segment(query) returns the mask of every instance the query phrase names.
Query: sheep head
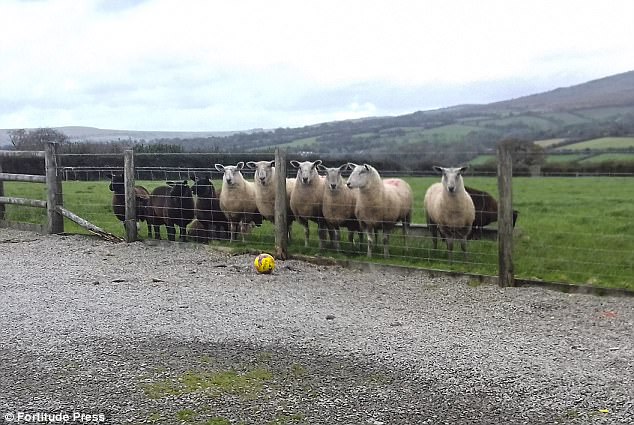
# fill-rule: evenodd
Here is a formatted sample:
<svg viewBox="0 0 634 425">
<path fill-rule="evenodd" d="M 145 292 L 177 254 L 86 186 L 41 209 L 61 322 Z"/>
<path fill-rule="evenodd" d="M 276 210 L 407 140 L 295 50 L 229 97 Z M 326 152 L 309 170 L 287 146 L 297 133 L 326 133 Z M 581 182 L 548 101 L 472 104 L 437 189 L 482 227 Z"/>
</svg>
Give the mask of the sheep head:
<svg viewBox="0 0 634 425">
<path fill-rule="evenodd" d="M 236 184 L 243 179 L 241 171 L 244 167 L 244 162 L 240 161 L 234 166 L 225 166 L 221 164 L 215 164 L 215 168 L 220 172 L 223 173 L 223 183 L 225 184 L 232 185 Z"/>
<path fill-rule="evenodd" d="M 459 191 L 464 190 L 464 185 L 462 177 L 462 173 L 467 170 L 468 167 L 446 167 L 434 166 L 433 169 L 438 172 L 442 174 L 442 183 L 445 189 L 451 194 L 455 193 Z"/>
<path fill-rule="evenodd" d="M 333 191 L 339 189 L 342 185 L 343 181 L 342 176 L 342 172 L 348 169 L 348 164 L 341 165 L 340 167 L 328 168 L 320 164 L 318 167 L 318 170 L 325 173 L 326 181 L 326 185 L 329 189 Z"/>
<path fill-rule="evenodd" d="M 317 160 L 313 162 L 309 161 L 300 162 L 293 160 L 289 162 L 294 168 L 298 169 L 297 176 L 297 180 L 302 184 L 306 185 L 310 185 L 314 180 L 319 178 L 317 167 L 322 164 L 322 160 Z"/>
<path fill-rule="evenodd" d="M 371 165 L 367 164 L 360 165 L 349 163 L 345 165 L 348 168 L 352 168 L 352 172 L 348 178 L 346 185 L 352 189 L 357 188 L 361 188 L 367 185 L 369 178 L 372 173 L 376 173 L 376 170 Z"/>
<path fill-rule="evenodd" d="M 260 161 L 256 162 L 250 161 L 246 163 L 248 168 L 255 170 L 254 177 L 254 181 L 259 184 L 265 186 L 271 182 L 272 178 L 275 168 L 275 161 Z"/>
<path fill-rule="evenodd" d="M 110 190 L 118 194 L 123 194 L 125 191 L 124 175 L 110 174 L 109 174 L 105 176 L 111 179 L 109 186 Z"/>
<path fill-rule="evenodd" d="M 216 197 L 215 188 L 211 180 L 211 174 L 206 174 L 206 175 L 198 177 L 194 176 L 190 178 L 195 182 L 192 186 L 192 193 L 200 197 L 211 198 Z"/>
</svg>

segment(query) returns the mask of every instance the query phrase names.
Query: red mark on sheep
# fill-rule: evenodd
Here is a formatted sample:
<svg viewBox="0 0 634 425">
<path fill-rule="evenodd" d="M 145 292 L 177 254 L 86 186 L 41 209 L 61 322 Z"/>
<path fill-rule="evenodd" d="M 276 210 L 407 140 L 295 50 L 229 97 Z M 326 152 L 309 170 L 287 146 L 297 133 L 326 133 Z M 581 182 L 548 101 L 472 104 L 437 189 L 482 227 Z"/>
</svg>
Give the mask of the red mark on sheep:
<svg viewBox="0 0 634 425">
<path fill-rule="evenodd" d="M 397 187 L 401 185 L 401 180 L 399 179 L 386 179 L 385 178 L 384 183 L 388 185 L 397 186 Z"/>
</svg>

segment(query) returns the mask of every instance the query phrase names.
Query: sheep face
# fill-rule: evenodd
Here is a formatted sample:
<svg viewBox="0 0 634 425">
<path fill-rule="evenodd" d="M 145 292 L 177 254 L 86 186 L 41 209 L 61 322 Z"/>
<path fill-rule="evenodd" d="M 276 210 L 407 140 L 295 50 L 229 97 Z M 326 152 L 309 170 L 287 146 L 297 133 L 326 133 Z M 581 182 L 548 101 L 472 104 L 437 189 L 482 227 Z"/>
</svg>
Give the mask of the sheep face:
<svg viewBox="0 0 634 425">
<path fill-rule="evenodd" d="M 242 176 L 241 171 L 244 167 L 244 162 L 241 161 L 234 166 L 226 166 L 219 164 L 215 164 L 215 168 L 220 172 L 223 173 L 223 184 L 232 185 L 237 184 L 243 179 Z"/>
<path fill-rule="evenodd" d="M 365 187 L 367 184 L 373 169 L 373 167 L 368 164 L 358 165 L 350 163 L 346 166 L 353 167 L 352 172 L 348 178 L 346 185 L 352 189 Z"/>
<path fill-rule="evenodd" d="M 314 180 L 319 178 L 317 168 L 322 162 L 321 160 L 317 160 L 314 162 L 308 161 L 300 162 L 293 160 L 289 162 L 294 168 L 298 169 L 297 176 L 297 180 L 302 184 L 306 185 L 310 185 Z"/>
<path fill-rule="evenodd" d="M 192 198 L 192 190 L 188 185 L 187 180 L 180 182 L 166 182 L 171 189 L 170 192 L 170 196 L 177 199 L 181 200 L 185 198 Z"/>
<path fill-rule="evenodd" d="M 124 176 L 112 174 L 113 175 L 107 175 L 111 180 L 109 187 L 110 190 L 118 194 L 122 194 L 126 191 L 125 190 Z"/>
<path fill-rule="evenodd" d="M 215 188 L 213 184 L 210 179 L 210 175 L 204 175 L 206 176 L 195 178 L 193 176 L 194 183 L 191 189 L 193 194 L 197 195 L 198 197 L 211 198 L 216 197 Z"/>
<path fill-rule="evenodd" d="M 341 188 L 343 182 L 342 177 L 342 172 L 348 168 L 348 164 L 341 165 L 343 166 L 332 168 L 328 168 L 321 165 L 318 166 L 319 171 L 325 172 L 326 178 L 326 186 L 329 190 L 334 191 Z"/>
<path fill-rule="evenodd" d="M 271 182 L 274 170 L 275 161 L 260 161 L 256 162 L 250 161 L 246 163 L 248 168 L 255 170 L 254 177 L 254 181 L 259 184 L 265 186 Z"/>
<path fill-rule="evenodd" d="M 462 173 L 466 171 L 467 167 L 449 168 L 434 166 L 434 170 L 442 174 L 442 183 L 445 189 L 448 193 L 452 194 L 464 189 L 464 184 L 462 178 Z"/>
</svg>

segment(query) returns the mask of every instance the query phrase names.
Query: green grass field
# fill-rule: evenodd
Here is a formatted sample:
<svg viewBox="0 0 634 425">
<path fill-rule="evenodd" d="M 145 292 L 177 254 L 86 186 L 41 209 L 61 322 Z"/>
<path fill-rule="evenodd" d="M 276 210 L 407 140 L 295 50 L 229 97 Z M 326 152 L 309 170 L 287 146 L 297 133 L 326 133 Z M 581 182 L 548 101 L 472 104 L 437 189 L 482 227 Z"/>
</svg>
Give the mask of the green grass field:
<svg viewBox="0 0 634 425">
<path fill-rule="evenodd" d="M 516 277 L 634 289 L 634 228 L 631 223 L 634 216 L 634 179 L 613 177 L 556 178 L 513 178 L 514 206 L 520 213 L 515 233 L 515 271 Z M 445 248 L 433 251 L 428 236 L 410 237 L 406 247 L 400 232 L 395 231 L 390 242 L 391 258 L 388 263 L 436 269 L 454 270 L 491 275 L 497 274 L 497 242 L 488 240 L 469 241 L 469 259 L 464 263 L 459 250 L 455 252 L 453 265 L 448 263 Z M 93 182 L 65 182 L 63 186 L 65 207 L 105 230 L 123 237 L 123 226 L 111 212 L 111 194 L 106 181 Z M 289 248 L 289 252 L 366 260 L 365 253 L 343 242 L 344 253 L 337 253 L 333 250 L 323 251 L 318 248 L 316 227 L 311 226 L 311 247 L 303 248 L 303 229 L 297 223 L 293 227 L 293 241 Z M 269 222 L 254 230 L 245 243 L 231 244 L 239 249 L 249 248 L 267 251 L 274 250 L 274 229 Z M 423 198 L 426 188 L 438 178 L 407 178 L 415 193 L 413 223 L 424 223 Z M 44 185 L 32 183 L 4 182 L 5 194 L 11 196 L 44 199 Z M 6 205 L 6 217 L 13 221 L 44 223 L 46 218 L 45 210 Z M 490 192 L 497 198 L 496 178 L 467 176 L 467 184 Z M 65 228 L 67 232 L 86 233 L 82 229 L 66 219 Z M 372 261 L 385 262 L 378 247 Z M 138 182 L 151 189 L 162 183 L 156 182 Z M 144 224 L 139 235 L 146 237 L 146 229 Z M 229 245 L 225 242 L 214 241 L 213 245 Z M 165 228 L 161 235 L 165 239 Z"/>
<path fill-rule="evenodd" d="M 609 148 L 623 149 L 634 148 L 634 137 L 604 137 L 602 138 L 598 138 L 556 148 L 556 150 L 573 150 L 596 149 L 611 149 Z"/>
</svg>

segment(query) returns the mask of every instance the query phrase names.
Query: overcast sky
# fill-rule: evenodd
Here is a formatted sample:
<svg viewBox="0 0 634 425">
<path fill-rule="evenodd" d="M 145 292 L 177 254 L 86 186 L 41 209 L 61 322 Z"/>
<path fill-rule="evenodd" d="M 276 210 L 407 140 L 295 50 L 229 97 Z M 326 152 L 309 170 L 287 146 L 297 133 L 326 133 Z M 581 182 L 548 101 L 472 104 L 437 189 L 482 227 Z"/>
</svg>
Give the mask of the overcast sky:
<svg viewBox="0 0 634 425">
<path fill-rule="evenodd" d="M 378 0 L 233 0 L 223 1 L 131 0 L 1 0 L 0 5 L 0 128 L 27 128 L 75 125 L 132 130 L 189 130 L 210 131 L 303 126 L 328 121 L 371 116 L 397 115 L 465 103 L 486 103 L 568 86 L 634 69 L 634 1 L 630 0 L 499 0 Z"/>
</svg>

